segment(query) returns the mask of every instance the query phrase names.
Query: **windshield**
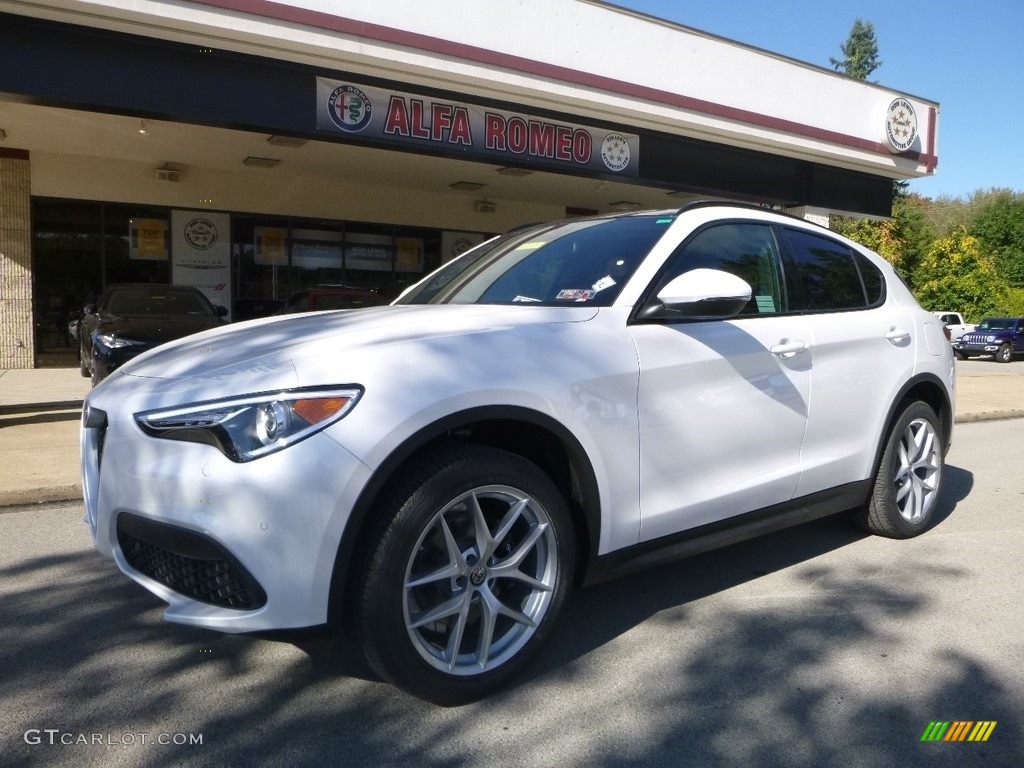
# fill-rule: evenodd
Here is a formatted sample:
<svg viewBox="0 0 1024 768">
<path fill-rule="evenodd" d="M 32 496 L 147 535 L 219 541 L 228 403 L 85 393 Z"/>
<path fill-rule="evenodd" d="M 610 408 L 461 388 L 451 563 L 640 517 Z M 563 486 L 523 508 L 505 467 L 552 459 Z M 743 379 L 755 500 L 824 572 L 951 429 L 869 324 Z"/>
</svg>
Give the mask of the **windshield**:
<svg viewBox="0 0 1024 768">
<path fill-rule="evenodd" d="M 598 219 L 586 219 L 534 226 L 514 231 L 483 244 L 439 269 L 394 303 L 399 304 L 524 304 L 548 306 L 584 305 L 609 306 L 642 260 L 674 220 L 674 214 L 638 214 Z"/>
<path fill-rule="evenodd" d="M 121 316 L 176 315 L 215 315 L 216 313 L 209 301 L 199 292 L 185 289 L 155 286 L 151 289 L 147 287 L 137 287 L 115 290 L 108 299 L 105 309 L 108 313 Z"/>
<path fill-rule="evenodd" d="M 977 326 L 976 330 L 997 330 L 1012 329 L 1014 326 L 1014 320 L 1007 318 L 986 318 Z"/>
</svg>

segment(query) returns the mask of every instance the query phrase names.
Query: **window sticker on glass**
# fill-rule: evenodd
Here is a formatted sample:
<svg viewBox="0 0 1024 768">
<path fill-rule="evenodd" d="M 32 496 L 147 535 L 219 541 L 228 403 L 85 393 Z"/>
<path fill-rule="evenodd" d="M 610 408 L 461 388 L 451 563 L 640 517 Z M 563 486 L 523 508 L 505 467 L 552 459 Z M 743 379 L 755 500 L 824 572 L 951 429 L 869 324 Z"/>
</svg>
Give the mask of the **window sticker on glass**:
<svg viewBox="0 0 1024 768">
<path fill-rule="evenodd" d="M 521 244 L 514 249 L 514 251 L 531 250 L 535 250 L 540 248 L 547 244 L 546 242 L 542 241 L 533 241 Z"/>
<path fill-rule="evenodd" d="M 769 295 L 759 295 L 755 297 L 757 309 L 759 313 L 772 313 L 776 312 L 773 296 Z"/>
<path fill-rule="evenodd" d="M 565 301 L 582 302 L 591 300 L 594 296 L 595 292 L 590 289 L 563 289 L 556 295 L 556 300 L 561 301 Z"/>
<path fill-rule="evenodd" d="M 600 279 L 592 286 L 592 290 L 597 293 L 616 284 L 615 280 L 610 276 L 605 276 Z"/>
</svg>

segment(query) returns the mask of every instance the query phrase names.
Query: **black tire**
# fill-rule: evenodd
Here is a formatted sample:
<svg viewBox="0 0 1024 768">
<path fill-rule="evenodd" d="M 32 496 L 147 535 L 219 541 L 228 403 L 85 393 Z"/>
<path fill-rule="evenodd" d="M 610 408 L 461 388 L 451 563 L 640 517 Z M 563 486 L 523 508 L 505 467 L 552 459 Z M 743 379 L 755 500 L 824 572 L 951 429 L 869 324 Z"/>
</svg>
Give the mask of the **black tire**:
<svg viewBox="0 0 1024 768">
<path fill-rule="evenodd" d="M 552 481 L 537 466 L 515 454 L 474 444 L 445 444 L 406 471 L 378 512 L 379 522 L 365 541 L 363 562 L 356 563 L 351 626 L 370 666 L 384 679 L 414 695 L 448 706 L 476 700 L 503 686 L 522 673 L 541 650 L 566 602 L 574 570 L 575 548 L 572 525 L 566 503 Z M 481 515 L 486 523 L 487 534 L 479 535 Z"/>
<path fill-rule="evenodd" d="M 91 373 L 82 355 L 80 347 L 79 349 L 80 375 L 85 378 L 91 378 Z"/>
<path fill-rule="evenodd" d="M 957 359 L 962 360 L 968 360 L 969 356 L 963 352 L 958 350 L 954 350 L 954 354 Z"/>
<path fill-rule="evenodd" d="M 1003 343 L 996 352 L 994 356 L 995 360 L 1000 363 L 1010 363 L 1012 359 L 1012 346 L 1008 343 Z"/>
<path fill-rule="evenodd" d="M 932 408 L 925 402 L 906 400 L 888 436 L 868 503 L 854 514 L 854 518 L 859 526 L 872 533 L 892 538 L 907 538 L 915 536 L 927 529 L 934 515 L 941 488 L 944 463 L 942 425 Z"/>
</svg>

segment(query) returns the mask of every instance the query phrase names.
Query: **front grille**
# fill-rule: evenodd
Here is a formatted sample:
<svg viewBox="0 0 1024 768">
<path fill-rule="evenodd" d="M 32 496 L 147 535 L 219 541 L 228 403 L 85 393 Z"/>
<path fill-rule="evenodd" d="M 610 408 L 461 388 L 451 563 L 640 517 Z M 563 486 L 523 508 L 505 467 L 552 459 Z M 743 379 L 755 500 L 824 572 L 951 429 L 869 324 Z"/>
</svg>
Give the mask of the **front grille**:
<svg viewBox="0 0 1024 768">
<path fill-rule="evenodd" d="M 266 594 L 257 581 L 216 542 L 198 533 L 123 513 L 118 518 L 117 533 L 121 551 L 131 567 L 178 593 L 209 604 L 242 610 L 255 610 L 266 604 Z"/>
</svg>

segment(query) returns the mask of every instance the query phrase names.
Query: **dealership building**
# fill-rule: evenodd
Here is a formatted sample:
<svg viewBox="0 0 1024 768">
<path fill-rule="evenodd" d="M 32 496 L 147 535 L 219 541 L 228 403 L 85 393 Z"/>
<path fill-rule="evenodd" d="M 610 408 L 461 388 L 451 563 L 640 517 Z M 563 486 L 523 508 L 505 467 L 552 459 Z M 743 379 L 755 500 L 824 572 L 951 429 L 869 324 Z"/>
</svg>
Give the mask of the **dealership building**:
<svg viewBox="0 0 1024 768">
<path fill-rule="evenodd" d="M 240 319 L 303 288 L 328 283 L 373 288 L 389 298 L 468 246 L 523 223 L 619 210 L 676 208 L 693 199 L 715 197 L 762 204 L 824 221 L 834 212 L 885 218 L 890 212 L 894 180 L 932 175 L 937 167 L 938 103 L 594 0 L 192 0 L 0 0 L 0 369 L 77 364 L 77 349 L 67 333 L 68 318 L 112 282 L 193 284 Z"/>
</svg>

